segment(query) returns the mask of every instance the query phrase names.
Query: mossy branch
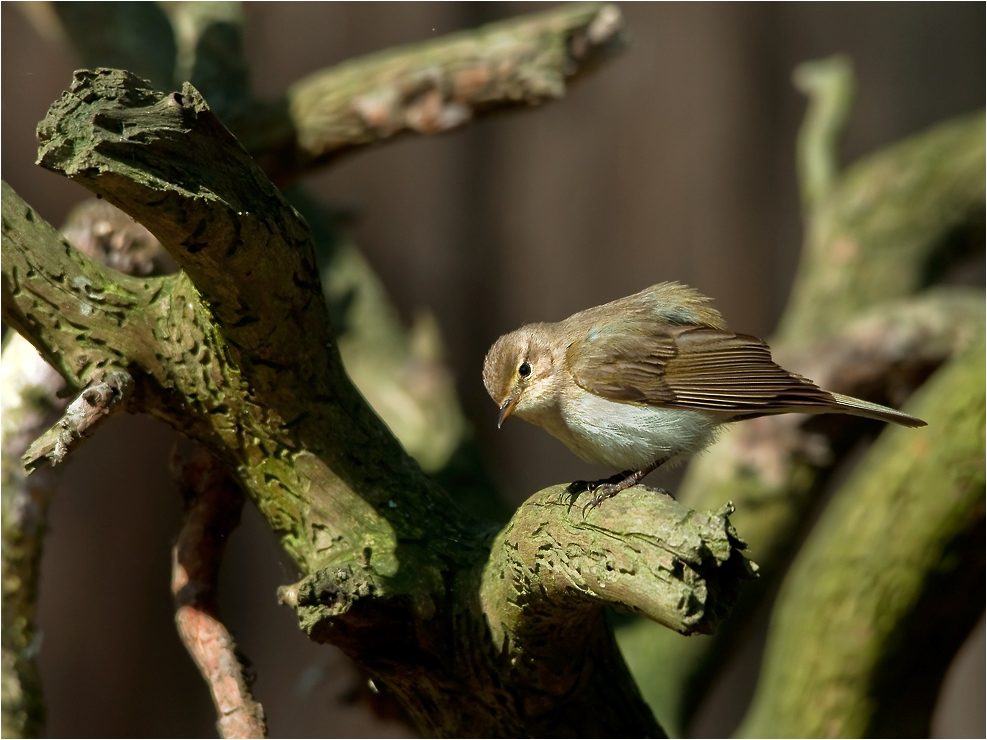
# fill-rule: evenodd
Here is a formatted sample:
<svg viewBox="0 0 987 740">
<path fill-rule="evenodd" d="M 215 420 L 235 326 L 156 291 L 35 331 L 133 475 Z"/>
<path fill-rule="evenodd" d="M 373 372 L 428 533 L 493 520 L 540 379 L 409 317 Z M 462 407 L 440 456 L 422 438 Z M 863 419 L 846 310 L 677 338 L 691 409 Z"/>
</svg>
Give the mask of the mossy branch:
<svg viewBox="0 0 987 740">
<path fill-rule="evenodd" d="M 68 401 L 58 395 L 65 382 L 22 335 L 12 332 L 5 336 L 0 384 L 2 388 L 3 520 L 2 534 L 3 602 L 3 683 L 2 734 L 6 737 L 34 737 L 42 735 L 43 707 L 37 664 L 39 637 L 36 630 L 35 616 L 42 549 L 50 497 L 64 468 L 35 470 L 29 477 L 19 459 L 31 442 L 64 411 Z M 165 269 L 160 246 L 147 232 L 107 203 L 93 198 L 74 209 L 63 232 L 82 252 L 129 274 L 148 274 Z"/>
<path fill-rule="evenodd" d="M 307 169 L 331 162 L 336 154 L 314 157 L 306 148 L 350 151 L 403 133 L 434 133 L 504 109 L 538 104 L 563 96 L 565 89 L 623 46 L 622 21 L 617 7 L 600 3 L 562 6 L 400 49 L 391 50 L 313 73 L 297 83 L 280 103 L 266 104 L 252 98 L 243 51 L 243 19 L 238 3 L 200 3 L 128 8 L 124 14 L 107 14 L 105 8 L 86 3 L 55 8 L 66 35 L 86 67 L 119 66 L 146 77 L 168 81 L 162 89 L 191 81 L 209 103 L 212 111 L 246 143 L 251 154 L 280 182 L 298 176 L 292 167 Z M 326 294 L 339 334 L 340 348 L 354 381 L 417 461 L 442 479 L 469 480 L 478 488 L 469 505 L 493 513 L 491 490 L 440 355 L 439 341 L 429 316 L 421 317 L 409 333 L 404 330 L 378 281 L 354 244 L 340 237 L 327 212 L 316 208 L 296 190 L 290 197 L 313 227 L 321 261 L 324 257 Z M 391 100 L 387 126 L 361 120 L 360 112 L 370 100 Z M 445 109 L 470 112 L 462 121 L 445 114 L 435 121 L 422 116 L 440 100 Z M 317 123 L 309 115 L 293 123 L 288 115 L 298 107 L 319 112 Z M 123 23 L 128 32 L 104 32 Z M 319 138 L 332 134 L 329 144 Z"/>
<path fill-rule="evenodd" d="M 950 247 L 949 238 L 983 224 L 985 191 L 985 120 L 983 112 L 947 121 L 862 159 L 846 170 L 826 197 L 820 200 L 808 218 L 800 265 L 790 298 L 777 334 L 778 341 L 794 345 L 833 334 L 859 313 L 882 302 L 915 294 L 935 278 L 936 260 Z"/>
<path fill-rule="evenodd" d="M 15 249 L 5 230 L 5 310 L 9 302 L 13 323 L 52 352 L 51 336 L 59 340 L 51 358 L 69 368 L 74 384 L 85 385 L 80 366 L 136 365 L 137 398 L 144 408 L 186 431 L 236 469 L 278 531 L 291 530 L 292 550 L 301 560 L 318 559 L 323 536 L 345 542 L 349 536 L 317 505 L 312 520 L 300 515 L 289 494 L 298 476 L 278 476 L 289 458 L 325 455 L 333 460 L 311 463 L 333 480 L 320 492 L 354 496 L 356 487 L 377 492 L 376 505 L 406 497 L 429 485 L 347 380 L 333 341 L 307 227 L 189 86 L 184 94 L 160 95 L 126 72 L 84 72 L 42 125 L 42 161 L 84 184 L 147 226 L 185 271 L 174 278 L 127 279 L 98 267 L 63 243 L 53 230 L 28 248 Z M 132 312 L 118 299 L 110 316 L 88 297 L 122 294 Z M 383 464 L 370 471 L 361 468 L 371 439 L 379 447 Z M 10 208 L 28 223 L 40 221 L 24 204 Z M 384 493 L 367 480 L 386 478 L 394 489 Z M 59 290 L 72 287 L 65 316 Z M 32 299 L 41 290 L 45 301 Z"/>
<path fill-rule="evenodd" d="M 537 14 L 511 19 L 427 42 L 389 50 L 314 73 L 292 85 L 282 100 L 230 122 L 231 128 L 276 182 L 288 180 L 356 149 L 393 139 L 405 133 L 436 134 L 454 130 L 480 117 L 512 109 L 535 106 L 561 98 L 571 80 L 590 71 L 624 46 L 621 12 L 612 4 L 587 3 L 560 6 Z"/>
<path fill-rule="evenodd" d="M 985 139 L 982 113 L 946 122 L 864 158 L 841 174 L 836 165 L 836 134 L 846 116 L 845 102 L 852 84 L 845 61 L 836 58 L 799 72 L 800 83 L 813 97 L 799 148 L 808 223 L 800 270 L 777 337 L 771 341 L 774 354 L 787 366 L 837 391 L 899 406 L 936 366 L 966 348 L 983 330 L 983 292 L 943 288 L 915 295 L 937 278 L 936 269 L 951 257 L 951 237 L 983 228 Z M 739 506 L 735 521 L 767 579 L 737 607 L 741 614 L 752 614 L 772 574 L 780 570 L 818 493 L 844 455 L 873 425 L 834 417 L 811 421 L 787 416 L 755 420 L 724 431 L 716 445 L 694 462 L 676 496 L 695 509 L 714 509 L 729 498 Z M 734 637 L 729 626 L 743 620 L 734 620 L 712 641 L 687 641 L 643 623 L 620 633 L 621 644 L 652 707 L 673 734 L 683 732 Z"/>
<path fill-rule="evenodd" d="M 982 601 L 968 596 L 983 583 L 985 376 L 983 337 L 926 383 L 909 408 L 929 421 L 929 428 L 913 433 L 900 428 L 888 429 L 829 506 L 786 577 L 773 618 L 757 693 L 739 734 L 745 737 L 854 737 L 927 736 L 937 689 L 953 655 L 982 612 Z"/>
<path fill-rule="evenodd" d="M 79 72 L 73 86 L 42 123 L 43 163 L 81 183 L 145 224 L 184 270 L 173 277 L 132 279 L 98 267 L 67 244 L 4 185 L 3 314 L 63 369 L 73 387 L 83 387 L 102 368 L 124 367 L 135 382 L 130 407 L 157 415 L 205 446 L 228 466 L 297 562 L 305 578 L 281 593 L 313 639 L 339 645 L 399 696 L 422 730 L 430 734 L 660 733 L 617 653 L 601 612 L 605 563 L 592 557 L 572 567 L 598 588 L 572 597 L 587 606 L 567 612 L 577 644 L 550 633 L 540 651 L 547 664 L 566 667 L 548 684 L 542 672 L 521 671 L 510 645 L 510 604 L 480 597 L 487 567 L 505 553 L 494 533 L 478 523 L 421 472 L 351 385 L 343 369 L 320 289 L 308 229 L 188 84 L 181 94 L 158 94 L 128 72 Z M 615 589 L 623 604 L 687 631 L 711 631 L 734 597 L 737 585 L 751 574 L 725 516 L 693 516 L 658 506 L 654 522 L 598 521 L 593 534 L 629 557 L 642 546 L 642 530 L 668 563 L 657 588 Z M 530 506 L 518 514 L 514 531 L 529 525 Z M 545 596 L 534 588 L 525 598 L 535 604 Z M 584 528 L 581 539 L 590 549 L 593 539 Z"/>
<path fill-rule="evenodd" d="M 269 104 L 252 99 L 243 52 L 242 14 L 237 3 L 197 3 L 156 6 L 152 4 L 129 6 L 124 13 L 91 3 L 56 6 L 68 38 L 86 67 L 118 67 L 152 79 L 160 90 L 192 83 L 275 182 L 284 183 L 352 151 L 409 134 L 430 135 L 454 130 L 488 115 L 562 99 L 568 86 L 623 49 L 626 43 L 619 7 L 608 3 L 573 3 L 355 59 L 314 72 L 295 82 L 282 98 Z"/>
<path fill-rule="evenodd" d="M 686 640 L 645 621 L 623 628 L 617 637 L 642 690 L 661 720 L 675 734 L 682 733 L 737 632 L 732 628 L 754 613 L 773 576 L 783 569 L 802 528 L 802 522 L 851 446 L 877 425 L 839 417 L 826 419 L 788 415 L 750 421 L 725 430 L 716 446 L 692 465 L 678 497 L 694 508 L 710 507 L 732 496 L 739 510 L 731 518 L 743 534 L 766 580 L 746 590 L 731 619 L 714 640 Z M 783 364 L 819 381 L 823 386 L 851 395 L 884 397 L 907 393 L 935 367 L 966 350 L 972 340 L 984 332 L 983 293 L 975 290 L 940 289 L 912 299 L 892 302 L 866 313 L 837 336 L 784 355 Z"/>
<path fill-rule="evenodd" d="M 499 537 L 486 568 L 482 590 L 484 601 L 515 606 L 502 612 L 508 620 L 491 626 L 495 634 L 504 634 L 514 649 L 532 659 L 547 642 L 548 633 L 573 629 L 572 610 L 604 604 L 645 616 L 681 634 L 710 633 L 736 599 L 736 585 L 755 576 L 756 567 L 738 553 L 745 548 L 728 519 L 734 507 L 727 503 L 718 514 L 694 512 L 663 493 L 638 487 L 612 506 L 600 507 L 583 519 L 580 507 L 573 508 L 564 485 L 543 491 L 525 502 Z M 723 579 L 720 568 L 732 575 Z M 532 589 L 541 595 L 532 601 Z"/>
</svg>

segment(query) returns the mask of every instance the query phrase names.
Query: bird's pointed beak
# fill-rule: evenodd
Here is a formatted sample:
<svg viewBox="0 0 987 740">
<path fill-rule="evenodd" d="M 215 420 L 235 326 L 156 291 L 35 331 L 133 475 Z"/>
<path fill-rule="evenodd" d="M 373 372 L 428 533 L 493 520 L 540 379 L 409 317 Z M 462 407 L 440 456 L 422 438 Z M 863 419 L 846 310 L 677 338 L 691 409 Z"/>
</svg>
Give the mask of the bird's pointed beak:
<svg viewBox="0 0 987 740">
<path fill-rule="evenodd" d="M 512 393 L 507 399 L 501 407 L 497 422 L 498 429 L 501 427 L 505 419 L 511 415 L 515 409 L 519 401 L 520 397 L 520 393 Z"/>
</svg>

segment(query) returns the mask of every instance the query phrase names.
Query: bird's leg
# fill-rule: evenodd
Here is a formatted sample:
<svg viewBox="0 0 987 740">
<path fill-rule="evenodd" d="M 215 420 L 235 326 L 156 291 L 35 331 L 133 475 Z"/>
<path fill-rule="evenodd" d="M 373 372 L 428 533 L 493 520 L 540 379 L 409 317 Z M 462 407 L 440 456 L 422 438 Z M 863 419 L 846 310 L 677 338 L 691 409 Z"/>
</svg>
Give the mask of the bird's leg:
<svg viewBox="0 0 987 740">
<path fill-rule="evenodd" d="M 624 490 L 637 484 L 666 461 L 667 458 L 660 458 L 646 467 L 637 471 L 627 471 L 589 485 L 587 490 L 595 495 L 583 508 L 584 517 L 588 511 L 596 507 L 605 500 L 614 496 Z"/>
<path fill-rule="evenodd" d="M 593 493 L 602 486 L 617 484 L 624 480 L 627 476 L 632 475 L 634 471 L 626 470 L 604 479 L 594 481 L 578 480 L 571 482 L 559 495 L 560 502 L 568 495 L 570 507 L 575 501 L 579 495 L 585 492 Z"/>
</svg>

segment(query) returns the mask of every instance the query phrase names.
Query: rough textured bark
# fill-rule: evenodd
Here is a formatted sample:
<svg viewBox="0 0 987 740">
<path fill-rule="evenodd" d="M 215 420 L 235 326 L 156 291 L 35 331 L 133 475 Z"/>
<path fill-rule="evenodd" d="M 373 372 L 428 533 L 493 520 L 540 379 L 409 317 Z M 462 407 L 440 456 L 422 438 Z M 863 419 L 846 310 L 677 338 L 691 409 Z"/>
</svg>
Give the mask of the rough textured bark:
<svg viewBox="0 0 987 740">
<path fill-rule="evenodd" d="M 621 604 L 687 633 L 710 631 L 751 573 L 724 514 L 697 517 L 644 490 L 626 496 L 637 510 L 615 507 L 584 522 L 562 505 L 522 507 L 502 536 L 473 519 L 419 469 L 358 394 L 343 369 L 319 281 L 309 230 L 189 84 L 179 93 L 160 95 L 126 72 L 83 72 L 40 127 L 42 165 L 68 175 L 142 222 L 184 270 L 176 276 L 136 279 L 115 275 L 77 254 L 5 185 L 3 317 L 38 345 L 77 391 L 102 373 L 124 368 L 136 381 L 129 407 L 164 419 L 222 459 L 270 523 L 305 577 L 282 594 L 313 639 L 338 644 L 401 698 L 419 727 L 428 734 L 660 734 L 660 730 L 634 687 L 600 612 L 604 604 Z M 518 560 L 510 539 L 515 528 L 565 543 L 574 528 L 586 527 L 605 542 L 625 543 L 621 567 L 609 568 L 606 548 L 584 539 L 587 552 L 559 554 L 559 575 L 573 580 L 564 600 L 555 601 L 523 579 L 514 584 L 530 618 L 514 619 L 510 601 L 491 597 L 520 563 L 547 578 L 543 561 Z M 643 562 L 631 555 L 665 525 L 671 529 L 651 579 L 635 577 Z M 532 641 L 532 624 L 544 627 L 546 614 L 567 629 L 543 632 Z M 537 645 L 540 659 L 532 666 L 524 656 Z M 558 490 L 535 495 L 558 500 Z M 500 562 L 513 552 L 514 566 Z"/>
<path fill-rule="evenodd" d="M 275 182 L 287 182 L 344 154 L 406 134 L 435 134 L 454 130 L 479 118 L 507 110 L 535 106 L 562 98 L 568 85 L 622 49 L 625 43 L 620 11 L 615 5 L 599 3 L 572 4 L 450 35 L 426 43 L 391 49 L 315 72 L 294 83 L 281 99 L 267 104 L 251 99 L 242 50 L 241 14 L 234 2 L 164 6 L 131 6 L 125 14 L 93 3 L 57 5 L 61 21 L 74 31 L 69 38 L 87 67 L 116 66 L 150 78 L 158 89 L 169 89 L 190 80 Z M 148 47 L 146 51 L 129 42 L 136 27 Z"/>
<path fill-rule="evenodd" d="M 951 260 L 959 260 L 953 238 L 983 229 L 985 139 L 983 114 L 948 122 L 861 159 L 843 172 L 838 168 L 835 147 L 853 82 L 847 61 L 839 58 L 804 66 L 795 77 L 812 98 L 798 151 L 807 226 L 801 269 L 777 335 L 770 344 L 782 364 L 835 391 L 900 406 L 940 363 L 963 351 L 984 331 L 983 291 L 944 286 L 928 290 Z M 843 417 L 780 416 L 759 419 L 724 430 L 717 444 L 693 463 L 676 497 L 694 508 L 714 508 L 729 498 L 738 506 L 734 519 L 762 570 L 762 582 L 747 592 L 731 620 L 714 640 L 686 641 L 641 623 L 621 631 L 619 639 L 649 703 L 672 734 L 683 732 L 738 634 L 731 627 L 743 623 L 770 591 L 771 578 L 782 570 L 834 472 L 857 443 L 880 430 L 876 425 Z M 812 729 L 777 730 L 778 734 L 812 734 Z M 958 616 L 953 629 L 964 631 L 965 617 Z M 774 735 L 765 717 L 759 731 Z M 908 458 L 907 436 L 898 454 Z M 800 658 L 789 652 L 794 666 Z"/>
<path fill-rule="evenodd" d="M 310 75 L 292 85 L 282 100 L 231 121 L 231 128 L 277 183 L 359 148 L 408 133 L 435 134 L 450 131 L 490 113 L 542 104 L 563 97 L 568 81 L 591 70 L 623 46 L 622 20 L 617 6 L 592 3 L 570 5 L 448 36 L 430 43 L 390 50 Z"/>
<path fill-rule="evenodd" d="M 739 734 L 745 737 L 786 736 L 819 737 L 928 737 L 937 690 L 951 658 L 982 612 L 982 599 L 970 597 L 984 582 L 984 510 L 985 346 L 980 340 L 941 370 L 922 388 L 910 409 L 930 422 L 928 434 L 908 435 L 897 429 L 888 430 L 832 501 L 786 577 L 773 618 L 757 693 Z"/>
<path fill-rule="evenodd" d="M 44 709 L 36 663 L 40 641 L 35 624 L 39 571 L 50 496 L 64 469 L 43 467 L 28 476 L 21 458 L 32 442 L 64 413 L 70 399 L 59 396 L 65 381 L 23 336 L 11 331 L 5 339 L 0 384 L 2 388 L 3 530 L 3 736 L 8 737 L 38 737 L 43 730 Z M 75 208 L 62 232 L 84 253 L 127 274 L 150 275 L 167 271 L 174 265 L 147 231 L 104 202 L 93 199 Z"/>
<path fill-rule="evenodd" d="M 301 80 L 273 107 L 250 101 L 240 54 L 239 18 L 232 4 L 191 4 L 143 14 L 143 36 L 173 40 L 144 46 L 163 79 L 194 82 L 177 96 L 160 95 L 125 74 L 84 75 L 45 128 L 45 160 L 153 226 L 187 271 L 182 276 L 129 281 L 82 260 L 4 186 L 4 317 L 32 337 L 82 394 L 107 373 L 126 372 L 136 379 L 130 409 L 157 414 L 219 454 L 282 538 L 304 578 L 281 591 L 313 638 L 339 644 L 402 699 L 421 729 L 430 734 L 656 734 L 660 731 L 637 692 L 599 614 L 602 603 L 622 607 L 682 632 L 709 632 L 751 573 L 726 514 L 700 515 L 651 492 L 633 489 L 583 520 L 560 504 L 555 488 L 535 495 L 501 532 L 462 513 L 478 479 L 443 475 L 450 496 L 420 471 L 354 391 L 349 374 L 382 411 L 395 388 L 424 413 L 404 430 L 387 421 L 424 468 L 448 473 L 469 443 L 450 386 L 421 392 L 401 374 L 407 360 L 441 379 L 427 325 L 406 338 L 359 252 L 323 229 L 326 220 L 293 195 L 290 202 L 310 221 L 314 238 L 217 120 L 229 126 L 278 182 L 399 133 L 439 133 L 484 114 L 558 98 L 567 83 L 620 44 L 619 15 L 610 5 L 563 8 L 418 47 L 375 55 Z M 939 293 L 910 304 L 883 304 L 930 281 L 930 242 L 976 221 L 983 204 L 983 118 L 940 128 L 924 140 L 873 158 L 875 179 L 862 161 L 853 178 L 840 176 L 830 144 L 838 131 L 847 93 L 822 70 L 803 73 L 801 83 L 827 90 L 816 139 L 802 145 L 820 159 L 804 173 L 807 207 L 844 227 L 812 229 L 819 270 L 807 258 L 800 284 L 826 276 L 807 293 L 781 352 L 803 360 L 786 363 L 843 392 L 902 397 L 982 326 L 982 297 Z M 795 419 L 738 427 L 731 455 L 703 457 L 702 468 L 723 467 L 708 480 L 697 474 L 685 489 L 691 505 L 714 509 L 738 494 L 760 558 L 776 571 L 806 507 L 841 450 L 868 428 L 805 428 Z M 678 707 L 727 649 L 693 640 L 635 673 L 661 673 Z M 106 65 L 107 49 L 141 70 L 143 49 L 121 49 L 126 33 L 87 34 L 94 66 Z M 878 278 L 874 291 L 855 285 L 845 316 L 841 281 L 852 267 Z M 327 311 L 318 290 L 317 255 L 322 263 Z M 937 165 L 916 179 L 914 167 Z M 857 323 L 859 307 L 874 311 Z M 947 193 L 928 193 L 948 181 Z"/>
</svg>

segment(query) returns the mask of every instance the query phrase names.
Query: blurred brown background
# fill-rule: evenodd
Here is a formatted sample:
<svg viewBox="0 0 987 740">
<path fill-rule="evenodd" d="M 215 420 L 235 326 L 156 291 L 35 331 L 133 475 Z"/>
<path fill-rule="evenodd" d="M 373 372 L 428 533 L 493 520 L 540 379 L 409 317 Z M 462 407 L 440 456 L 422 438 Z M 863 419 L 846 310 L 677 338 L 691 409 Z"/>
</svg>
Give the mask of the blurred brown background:
<svg viewBox="0 0 987 740">
<path fill-rule="evenodd" d="M 507 500 L 514 503 L 548 484 L 596 474 L 540 429 L 512 422 L 495 435 L 495 410 L 479 381 L 483 354 L 496 336 L 527 321 L 555 320 L 662 280 L 679 279 L 714 297 L 733 328 L 769 336 L 783 306 L 799 254 L 801 231 L 794 163 L 795 134 L 806 105 L 789 81 L 797 63 L 845 51 L 855 63 L 859 89 L 843 147 L 846 162 L 936 122 L 985 105 L 985 6 L 981 3 L 786 4 L 633 4 L 622 6 L 631 42 L 626 53 L 574 88 L 566 100 L 535 111 L 484 121 L 451 136 L 404 140 L 351 158 L 307 181 L 318 198 L 357 210 L 353 233 L 406 317 L 425 306 L 439 319 L 464 402 Z M 173 631 L 168 587 L 170 551 L 181 507 L 166 469 L 172 432 L 147 418 L 116 419 L 70 462 L 65 485 L 54 501 L 41 587 L 42 661 L 51 736 L 200 736 L 214 733 L 209 699 Z M 369 716 L 360 677 L 331 649 L 312 646 L 275 602 L 274 589 L 294 579 L 290 564 L 252 511 L 231 544 L 224 580 L 224 611 L 259 675 L 256 690 L 268 713 L 272 736 L 398 736 L 410 734 L 402 724 Z M 248 52 L 258 96 L 273 97 L 299 76 L 353 56 L 426 39 L 546 6 L 529 3 L 251 3 L 246 6 Z M 57 39 L 45 37 L 26 18 L 27 3 L 2 3 L 2 176 L 49 221 L 60 226 L 69 207 L 87 194 L 80 188 L 35 166 L 34 126 L 70 82 L 75 59 Z M 982 623 L 964 673 L 951 678 L 974 698 L 972 705 L 953 694 L 936 727 L 939 735 L 984 736 L 984 652 Z M 697 731 L 723 735 L 732 727 L 708 716 Z"/>
</svg>

